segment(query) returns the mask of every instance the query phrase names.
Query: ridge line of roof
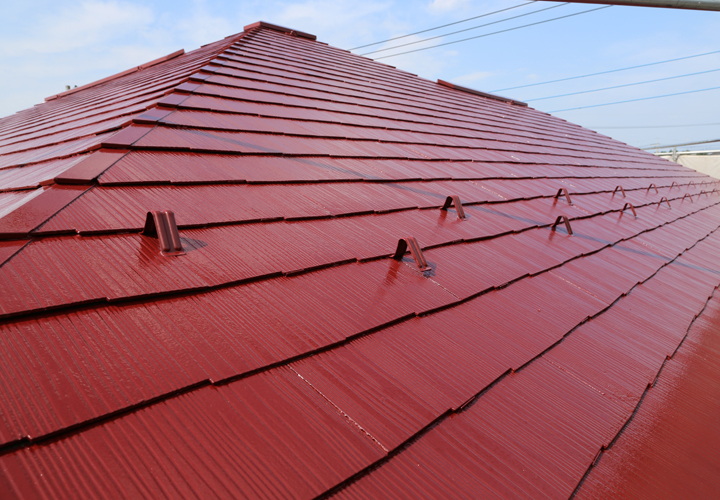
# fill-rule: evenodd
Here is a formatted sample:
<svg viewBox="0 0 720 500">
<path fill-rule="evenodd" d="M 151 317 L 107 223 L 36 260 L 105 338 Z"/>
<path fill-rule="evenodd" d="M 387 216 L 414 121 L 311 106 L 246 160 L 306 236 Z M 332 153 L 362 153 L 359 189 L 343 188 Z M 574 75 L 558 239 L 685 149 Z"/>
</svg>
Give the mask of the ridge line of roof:
<svg viewBox="0 0 720 500">
<path fill-rule="evenodd" d="M 44 101 L 46 102 L 70 95 L 82 90 L 88 89 L 96 86 L 119 78 L 157 65 L 176 58 L 186 54 L 184 48 L 179 50 L 129 69 L 101 79 L 45 98 Z M 214 57 L 223 52 L 230 46 L 235 43 L 247 33 L 242 32 L 241 33 L 227 36 L 223 40 L 201 46 L 199 49 L 230 39 L 215 53 Z"/>
<path fill-rule="evenodd" d="M 45 102 L 76 93 L 76 92 L 93 87 L 142 70 L 170 60 L 185 54 L 185 49 L 179 49 L 179 50 L 167 55 L 118 73 L 84 85 L 70 89 L 65 91 L 45 98 Z"/>
<path fill-rule="evenodd" d="M 263 21 L 257 21 L 257 22 L 244 26 L 244 32 L 249 32 L 253 30 L 260 29 L 267 29 L 311 40 L 316 41 L 317 37 L 312 34 L 288 28 Z"/>
<path fill-rule="evenodd" d="M 507 103 L 524 107 L 529 107 L 527 103 L 519 101 L 509 98 L 497 95 L 454 84 L 444 80 L 438 79 L 437 83 L 441 85 L 452 89 L 457 90 L 487 98 Z"/>
</svg>

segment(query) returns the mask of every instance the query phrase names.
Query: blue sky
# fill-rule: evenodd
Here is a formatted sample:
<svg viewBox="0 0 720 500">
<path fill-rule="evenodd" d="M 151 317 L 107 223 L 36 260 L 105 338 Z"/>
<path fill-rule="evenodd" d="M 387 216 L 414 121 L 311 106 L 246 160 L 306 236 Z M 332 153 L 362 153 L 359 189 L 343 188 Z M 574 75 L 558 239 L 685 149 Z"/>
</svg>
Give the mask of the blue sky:
<svg viewBox="0 0 720 500">
<path fill-rule="evenodd" d="M 69 0 L 62 2 L 33 0 L 3 4 L 0 20 L 0 71 L 5 89 L 0 96 L 0 116 L 5 116 L 38 103 L 69 85 L 82 85 L 183 48 L 187 51 L 242 30 L 243 26 L 260 19 L 315 34 L 320 40 L 342 48 L 350 48 L 525 3 L 521 0 L 474 1 L 467 0 L 385 1 L 310 0 L 298 2 L 267 0 L 262 1 L 178 0 L 171 1 Z M 434 81 L 439 78 L 481 90 L 490 91 L 720 50 L 720 13 L 616 6 L 594 12 L 447 46 L 381 60 Z M 554 113 L 561 117 L 639 147 L 720 138 L 720 89 L 668 98 Z M 520 100 L 527 100 L 720 68 L 719 54 L 566 82 L 497 92 Z M 574 96 L 530 102 L 534 108 L 550 111 L 720 86 L 719 72 Z M 597 5 L 573 4 L 405 48 L 409 50 L 597 8 Z M 556 5 L 549 2 L 538 2 L 503 13 L 372 48 L 377 49 L 495 21 Z M 391 50 L 375 56 L 392 54 Z"/>
</svg>

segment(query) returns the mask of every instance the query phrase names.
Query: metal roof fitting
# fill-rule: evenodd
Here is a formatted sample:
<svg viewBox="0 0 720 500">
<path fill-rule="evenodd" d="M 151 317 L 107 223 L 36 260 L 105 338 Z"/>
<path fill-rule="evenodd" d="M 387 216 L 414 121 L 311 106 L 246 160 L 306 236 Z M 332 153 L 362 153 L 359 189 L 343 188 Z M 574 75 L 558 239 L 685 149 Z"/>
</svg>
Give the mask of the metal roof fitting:
<svg viewBox="0 0 720 500">
<path fill-rule="evenodd" d="M 670 187 L 670 190 L 672 190 L 673 186 L 677 186 L 678 188 L 679 189 L 680 189 L 679 184 L 675 181 L 673 181 Z"/>
<path fill-rule="evenodd" d="M 462 204 L 458 196 L 452 195 L 447 197 L 444 204 L 441 209 L 442 210 L 446 211 L 454 204 L 457 213 L 458 219 L 465 219 L 467 218 L 464 211 Z"/>
<path fill-rule="evenodd" d="M 707 195 L 705 196 L 708 197 L 709 197 L 709 195 L 707 191 L 704 190 L 700 190 L 702 191 L 698 194 L 698 198 L 703 194 Z"/>
<path fill-rule="evenodd" d="M 568 190 L 565 188 L 560 188 L 554 198 L 558 200 L 561 195 L 564 195 L 568 203 L 568 205 L 573 205 Z"/>
<path fill-rule="evenodd" d="M 552 231 L 555 231 L 558 224 L 562 222 L 565 224 L 566 229 L 568 233 L 568 235 L 573 235 L 573 233 L 568 217 L 564 215 L 559 215 L 556 219 L 551 228 Z"/>
<path fill-rule="evenodd" d="M 253 29 L 259 29 L 263 28 L 271 30 L 276 31 L 298 37 L 305 38 L 311 40 L 316 40 L 316 36 L 312 34 L 307 33 L 266 22 L 262 21 L 258 21 L 244 27 L 244 32 L 247 32 Z"/>
<path fill-rule="evenodd" d="M 612 193 L 613 198 L 618 189 L 620 190 L 624 199 L 626 196 L 626 194 L 622 186 L 621 185 L 617 185 L 619 186 L 616 186 Z"/>
<path fill-rule="evenodd" d="M 657 195 L 659 192 L 655 184 L 653 183 L 652 182 L 648 188 L 647 187 L 646 194 L 649 193 L 650 189 L 653 188 L 655 189 Z"/>
<path fill-rule="evenodd" d="M 690 181 L 687 186 L 688 186 L 688 190 L 691 185 L 694 186 L 695 186 L 695 183 L 692 181 Z"/>
<path fill-rule="evenodd" d="M 671 210 L 671 206 L 667 198 L 668 197 L 662 197 L 658 203 L 658 206 L 660 206 L 664 200 L 667 204 L 669 209 L 670 208 Z"/>
<path fill-rule="evenodd" d="M 716 193 L 718 192 L 717 188 L 713 188 L 713 190 L 709 193 L 711 194 Z"/>
<path fill-rule="evenodd" d="M 476 95 L 487 98 L 506 103 L 524 107 L 528 107 L 528 104 L 520 101 L 505 97 L 480 91 L 466 87 L 461 86 L 439 79 L 438 78 L 437 83 L 443 86 L 448 87 L 452 89 Z"/>
<path fill-rule="evenodd" d="M 168 209 L 164 211 L 152 211 L 147 213 L 146 222 L 143 230 L 140 234 L 153 238 L 159 239 L 161 254 L 171 256 L 182 255 L 186 253 L 183 249 L 175 219 L 174 213 Z"/>
<path fill-rule="evenodd" d="M 689 197 L 691 202 L 693 202 L 692 195 L 689 193 L 684 193 L 686 194 L 682 197 L 681 202 L 683 202 L 686 197 Z"/>
<path fill-rule="evenodd" d="M 636 218 L 637 218 L 637 214 L 632 204 L 628 202 L 626 203 L 625 203 L 621 211 L 620 215 L 622 216 L 627 208 L 631 208 L 630 209 L 635 217 Z"/>
<path fill-rule="evenodd" d="M 428 271 L 432 269 L 428 264 L 417 241 L 414 237 L 409 237 L 407 238 L 399 239 L 397 248 L 392 258 L 396 260 L 401 260 L 408 249 L 409 248 L 411 254 L 421 272 Z"/>
</svg>

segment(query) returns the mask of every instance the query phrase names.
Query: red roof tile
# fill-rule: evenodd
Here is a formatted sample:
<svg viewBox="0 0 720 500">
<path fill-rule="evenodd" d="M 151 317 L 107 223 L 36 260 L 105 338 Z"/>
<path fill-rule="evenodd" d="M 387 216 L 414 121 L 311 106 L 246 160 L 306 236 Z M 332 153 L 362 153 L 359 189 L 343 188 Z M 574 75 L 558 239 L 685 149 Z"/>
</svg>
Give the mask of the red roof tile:
<svg viewBox="0 0 720 500">
<path fill-rule="evenodd" d="M 662 403 L 643 406 L 663 365 L 674 366 L 687 332 L 720 282 L 716 256 L 720 247 L 720 195 L 716 180 L 533 109 L 467 89 L 441 85 L 317 42 L 313 35 L 258 22 L 239 34 L 186 54 L 178 54 L 53 97 L 45 103 L 0 120 L 0 469 L 0 487 L 9 497 L 172 496 L 410 498 L 607 496 L 609 491 L 639 491 L 643 475 L 621 475 L 616 466 L 640 449 L 650 461 L 669 447 L 681 450 L 677 425 L 665 434 L 674 442 L 656 446 L 652 431 L 635 432 L 633 415 L 664 421 Z M 164 255 L 156 238 L 140 234 L 150 211 L 174 211 L 184 255 Z M 411 256 L 391 258 L 400 240 L 416 238 L 429 269 L 421 272 Z M 697 389 L 676 404 L 711 409 L 704 379 L 687 379 Z M 695 363 L 698 373 L 711 373 L 719 358 L 709 347 Z M 688 461 L 718 460 L 715 448 L 707 446 L 701 455 L 676 450 Z M 448 197 L 460 197 L 466 218 L 441 208 Z M 712 419 L 697 418 L 691 424 L 711 432 Z M 565 216 L 573 232 L 552 223 Z M 682 369 L 674 369 L 676 384 L 686 383 Z M 676 399 L 671 386 L 662 395 Z"/>
</svg>

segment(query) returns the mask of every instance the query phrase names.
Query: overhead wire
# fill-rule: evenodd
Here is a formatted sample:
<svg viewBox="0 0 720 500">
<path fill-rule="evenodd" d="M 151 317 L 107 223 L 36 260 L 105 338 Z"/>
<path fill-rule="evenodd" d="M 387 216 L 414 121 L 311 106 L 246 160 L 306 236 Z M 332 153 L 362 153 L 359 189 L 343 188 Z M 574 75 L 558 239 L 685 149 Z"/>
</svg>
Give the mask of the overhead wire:
<svg viewBox="0 0 720 500">
<path fill-rule="evenodd" d="M 554 80 L 523 85 L 519 86 L 492 90 L 489 92 L 498 92 L 548 84 L 589 77 L 611 73 L 629 70 L 678 61 L 715 54 L 720 53 L 720 50 L 710 52 L 688 56 L 650 63 L 600 72 L 589 74 L 576 76 Z"/>
<path fill-rule="evenodd" d="M 522 7 L 536 2 L 536 0 L 532 0 L 525 3 L 520 4 L 507 8 L 469 18 L 458 21 L 435 27 L 404 35 L 368 44 L 352 48 L 347 50 L 351 51 L 384 43 L 401 39 L 420 34 L 455 25 L 496 14 Z"/>
<path fill-rule="evenodd" d="M 651 83 L 692 76 L 710 73 L 720 71 L 720 68 L 710 70 L 662 78 L 651 80 L 620 85 L 589 90 L 570 93 L 552 96 L 530 99 L 524 99 L 524 102 L 530 102 L 543 100 L 564 97 L 595 92 L 626 87 Z"/>
<path fill-rule="evenodd" d="M 430 47 L 426 47 L 412 50 L 375 58 L 373 60 L 378 60 L 397 56 L 431 49 L 463 42 L 467 41 L 516 30 L 542 24 L 558 20 L 576 16 L 588 13 L 605 9 L 612 7 L 612 5 L 608 5 L 554 18 L 516 27 L 476 36 L 449 42 L 435 45 Z"/>
<path fill-rule="evenodd" d="M 694 124 L 670 125 L 639 126 L 586 126 L 586 128 L 595 129 L 644 129 L 667 128 L 676 128 L 691 127 L 714 126 L 720 126 L 720 122 L 716 123 Z"/>
<path fill-rule="evenodd" d="M 360 54 L 362 56 L 396 49 L 425 42 L 452 35 L 493 25 L 545 11 L 568 5 L 571 2 L 564 2 L 566 3 L 557 4 L 530 12 L 484 24 L 452 32 L 407 43 Z"/>
<path fill-rule="evenodd" d="M 558 110 L 548 111 L 548 113 L 555 113 L 568 111 L 575 110 L 592 108 L 611 105 L 618 104 L 662 98 L 674 96 L 694 93 L 707 91 L 716 90 L 720 89 L 720 87 L 713 87 L 709 88 L 680 92 L 675 93 L 649 97 L 633 99 L 622 101 L 618 101 L 609 103 L 605 103 L 587 106 L 578 107 L 574 108 L 570 108 Z"/>
</svg>

